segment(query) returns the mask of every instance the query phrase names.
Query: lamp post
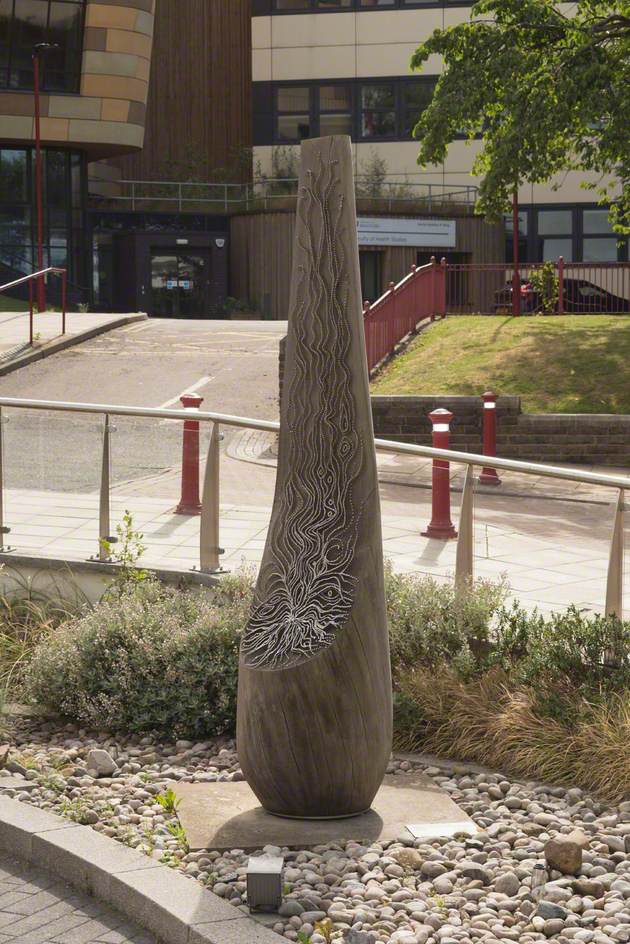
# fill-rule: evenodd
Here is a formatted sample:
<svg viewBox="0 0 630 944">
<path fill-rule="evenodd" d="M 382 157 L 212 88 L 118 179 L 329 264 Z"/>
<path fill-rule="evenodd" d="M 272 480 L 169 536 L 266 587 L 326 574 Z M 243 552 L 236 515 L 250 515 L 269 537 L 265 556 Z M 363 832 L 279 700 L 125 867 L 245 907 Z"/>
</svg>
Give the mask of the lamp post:
<svg viewBox="0 0 630 944">
<path fill-rule="evenodd" d="M 42 193 L 41 143 L 40 124 L 40 57 L 54 49 L 59 48 L 57 44 L 39 43 L 33 47 L 32 55 L 34 79 L 35 158 L 36 215 L 37 219 L 37 267 L 40 272 L 43 268 L 43 216 Z M 44 311 L 46 306 L 45 295 L 45 278 L 41 275 L 37 281 L 37 306 L 40 313 Z"/>
</svg>

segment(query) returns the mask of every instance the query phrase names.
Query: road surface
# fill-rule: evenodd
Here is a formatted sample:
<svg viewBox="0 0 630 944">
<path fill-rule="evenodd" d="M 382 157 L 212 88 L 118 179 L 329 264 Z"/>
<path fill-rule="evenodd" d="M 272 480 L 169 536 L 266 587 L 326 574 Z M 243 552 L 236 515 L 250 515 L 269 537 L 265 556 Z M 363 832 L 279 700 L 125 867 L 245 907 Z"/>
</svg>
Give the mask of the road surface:
<svg viewBox="0 0 630 944">
<path fill-rule="evenodd" d="M 152 319 L 106 334 L 1 378 L 0 395 L 9 397 L 179 408 L 181 393 L 194 390 L 204 397 L 203 409 L 269 419 L 278 417 L 278 347 L 286 331 L 286 322 L 184 321 Z M 91 491 L 99 486 L 102 418 L 95 416 L 72 416 L 62 414 L 5 410 L 5 482 L 8 486 L 70 491 Z M 181 423 L 117 417 L 112 442 L 113 481 L 117 483 L 135 481 L 179 466 L 181 445 Z M 209 429 L 203 427 L 202 448 Z"/>
</svg>

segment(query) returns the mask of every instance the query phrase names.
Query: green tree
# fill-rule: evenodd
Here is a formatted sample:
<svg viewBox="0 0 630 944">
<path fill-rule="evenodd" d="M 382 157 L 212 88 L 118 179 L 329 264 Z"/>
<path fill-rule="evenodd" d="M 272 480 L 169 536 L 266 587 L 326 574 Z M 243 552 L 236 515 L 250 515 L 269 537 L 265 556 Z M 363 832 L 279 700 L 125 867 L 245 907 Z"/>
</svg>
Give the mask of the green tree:
<svg viewBox="0 0 630 944">
<path fill-rule="evenodd" d="M 572 170 L 596 174 L 596 182 L 589 184 L 601 201 L 612 201 L 611 217 L 618 232 L 630 232 L 630 0 L 580 0 L 569 8 L 549 0 L 480 0 L 472 8 L 471 21 L 433 33 L 412 56 L 412 68 L 420 71 L 430 55 L 439 54 L 445 63 L 432 102 L 420 117 L 413 134 L 420 140 L 419 164 L 443 162 L 450 142 L 463 133 L 470 138 L 481 137 L 481 147 L 472 171 L 482 178 L 477 209 L 495 219 L 507 210 L 515 184 L 524 182 L 543 183 L 561 172 Z"/>
</svg>

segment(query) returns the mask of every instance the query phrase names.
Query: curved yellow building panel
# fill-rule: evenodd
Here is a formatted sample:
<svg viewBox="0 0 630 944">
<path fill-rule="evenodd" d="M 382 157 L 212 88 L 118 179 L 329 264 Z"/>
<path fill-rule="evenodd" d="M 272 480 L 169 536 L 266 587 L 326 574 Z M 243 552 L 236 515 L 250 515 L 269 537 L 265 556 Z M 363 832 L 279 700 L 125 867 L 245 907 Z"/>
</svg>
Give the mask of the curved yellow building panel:
<svg viewBox="0 0 630 944">
<path fill-rule="evenodd" d="M 86 0 L 83 33 L 81 73 L 78 93 L 41 93 L 41 132 L 43 145 L 77 146 L 88 153 L 90 160 L 141 149 L 144 136 L 144 117 L 151 61 L 152 39 L 156 0 Z M 0 140 L 6 144 L 29 144 L 33 139 L 33 92 L 29 90 L 0 89 Z"/>
</svg>

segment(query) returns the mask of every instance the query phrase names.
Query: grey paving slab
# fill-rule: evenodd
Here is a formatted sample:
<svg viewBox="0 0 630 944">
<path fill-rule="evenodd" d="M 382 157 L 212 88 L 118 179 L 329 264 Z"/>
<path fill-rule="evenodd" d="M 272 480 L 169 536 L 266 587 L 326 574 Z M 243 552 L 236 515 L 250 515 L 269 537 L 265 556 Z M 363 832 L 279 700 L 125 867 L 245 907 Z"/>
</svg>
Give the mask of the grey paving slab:
<svg viewBox="0 0 630 944">
<path fill-rule="evenodd" d="M 78 894 L 74 888 L 56 880 L 46 871 L 30 866 L 0 852 L 0 880 L 3 886 L 10 885 L 15 889 L 12 894 L 0 896 L 0 944 L 73 944 L 159 944 L 158 939 L 130 922 L 115 910 L 86 895 Z"/>
<path fill-rule="evenodd" d="M 334 820 L 299 820 L 276 817 L 263 810 L 249 785 L 244 782 L 186 783 L 174 782 L 170 785 L 179 799 L 178 815 L 191 849 L 258 849 L 268 844 L 301 848 L 336 841 L 391 841 L 406 833 L 408 824 L 421 824 L 425 834 L 435 838 L 455 832 L 477 833 L 475 824 L 447 794 L 428 778 L 417 775 L 410 781 L 391 776 L 387 778 L 378 793 L 370 810 L 358 816 Z"/>
</svg>

